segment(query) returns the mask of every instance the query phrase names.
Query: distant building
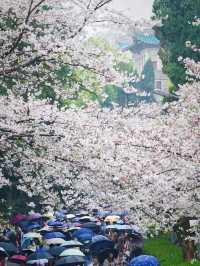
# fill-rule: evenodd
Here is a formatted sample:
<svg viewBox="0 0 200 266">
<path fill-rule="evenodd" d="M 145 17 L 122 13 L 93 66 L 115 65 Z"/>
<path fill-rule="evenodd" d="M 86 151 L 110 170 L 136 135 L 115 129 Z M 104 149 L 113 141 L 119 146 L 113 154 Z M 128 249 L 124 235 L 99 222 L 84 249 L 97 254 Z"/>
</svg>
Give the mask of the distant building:
<svg viewBox="0 0 200 266">
<path fill-rule="evenodd" d="M 160 43 L 158 39 L 156 37 L 152 29 L 153 28 L 145 27 L 142 32 L 138 32 L 134 34 L 134 38 L 131 44 L 130 38 L 125 38 L 121 40 L 118 44 L 119 48 L 124 51 L 131 50 L 133 55 L 133 59 L 135 63 L 136 69 L 139 75 L 141 75 L 145 65 L 148 60 L 151 60 L 153 64 L 154 68 L 155 76 L 155 89 L 163 90 L 164 91 L 168 91 L 168 77 L 163 73 L 162 68 L 162 63 L 160 58 L 158 54 L 160 47 Z"/>
</svg>

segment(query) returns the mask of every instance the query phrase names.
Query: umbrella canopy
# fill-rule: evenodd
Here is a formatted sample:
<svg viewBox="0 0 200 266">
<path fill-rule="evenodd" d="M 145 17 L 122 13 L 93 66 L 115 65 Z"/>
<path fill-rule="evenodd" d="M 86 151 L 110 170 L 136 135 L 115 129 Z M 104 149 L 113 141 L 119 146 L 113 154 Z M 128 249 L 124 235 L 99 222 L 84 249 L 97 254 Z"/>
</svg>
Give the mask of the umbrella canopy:
<svg viewBox="0 0 200 266">
<path fill-rule="evenodd" d="M 79 217 L 87 216 L 89 214 L 88 211 L 83 210 L 81 211 L 76 213 L 76 216 Z"/>
<path fill-rule="evenodd" d="M 80 227 L 84 228 L 88 228 L 92 230 L 93 232 L 98 233 L 100 232 L 101 228 L 101 226 L 96 224 L 97 223 L 92 222 L 88 222 L 81 225 L 83 226 Z"/>
<path fill-rule="evenodd" d="M 48 232 L 50 233 L 45 233 L 43 237 L 45 239 L 60 238 L 61 238 L 65 239 L 65 235 L 63 233 L 59 232 Z"/>
<path fill-rule="evenodd" d="M 51 248 L 50 249 L 49 251 L 52 256 L 56 257 L 60 255 L 65 249 L 66 251 L 66 247 L 60 246 L 55 246 Z"/>
<path fill-rule="evenodd" d="M 70 248 L 72 249 L 67 249 L 62 252 L 59 256 L 61 257 L 72 256 L 80 256 L 84 257 L 86 255 L 78 249 L 74 248 Z"/>
<path fill-rule="evenodd" d="M 71 247 L 79 247 L 84 245 L 80 242 L 76 240 L 71 240 L 67 241 L 63 244 L 60 246 L 68 248 Z"/>
<path fill-rule="evenodd" d="M 27 257 L 22 255 L 15 255 L 11 257 L 10 256 L 10 261 L 17 263 L 25 262 L 27 259 Z"/>
<path fill-rule="evenodd" d="M 92 244 L 97 242 L 104 241 L 108 241 L 109 240 L 106 236 L 102 235 L 95 235 L 92 239 Z"/>
<path fill-rule="evenodd" d="M 80 217 L 79 220 L 81 223 L 94 222 L 96 222 L 96 218 L 89 216 L 82 216 L 84 217 Z"/>
<path fill-rule="evenodd" d="M 87 241 L 91 241 L 92 240 L 92 236 L 94 235 L 93 231 L 87 228 L 83 228 L 81 229 L 80 229 L 76 231 L 73 233 L 73 237 L 77 238 L 79 241 L 83 242 Z"/>
<path fill-rule="evenodd" d="M 113 215 L 109 215 L 111 216 L 107 216 L 105 219 L 105 222 L 109 222 L 111 224 L 118 221 L 119 219 L 120 221 L 120 216 Z"/>
<path fill-rule="evenodd" d="M 17 249 L 15 245 L 13 243 L 9 242 L 0 242 L 0 247 L 4 249 L 9 255 L 16 254 L 17 253 Z"/>
<path fill-rule="evenodd" d="M 132 226 L 124 224 L 113 224 L 115 225 L 110 225 L 106 226 L 106 229 L 112 229 L 120 231 L 126 231 L 134 229 L 132 227 Z"/>
<path fill-rule="evenodd" d="M 45 241 L 47 245 L 60 245 L 65 243 L 65 240 L 61 238 L 54 238 L 50 239 L 46 239 Z"/>
<path fill-rule="evenodd" d="M 41 233 L 50 232 L 52 231 L 52 228 L 47 225 L 48 226 L 45 226 L 38 230 L 37 231 Z"/>
<path fill-rule="evenodd" d="M 17 224 L 23 220 L 26 220 L 26 216 L 22 214 L 17 214 L 13 217 L 12 217 L 10 222 L 12 222 L 10 223 L 14 225 Z"/>
<path fill-rule="evenodd" d="M 27 215 L 27 220 L 30 221 L 37 220 L 41 218 L 43 216 L 39 213 L 34 213 L 30 214 L 28 217 Z"/>
<path fill-rule="evenodd" d="M 30 261 L 44 259 L 53 259 L 53 257 L 50 253 L 46 251 L 41 251 L 43 252 L 35 252 L 28 256 L 27 261 L 28 264 L 29 262 Z"/>
<path fill-rule="evenodd" d="M 64 257 L 60 259 L 57 262 L 56 260 L 55 266 L 59 266 L 74 265 L 79 265 L 85 263 L 85 258 L 82 256 L 66 256 L 68 257 Z"/>
<path fill-rule="evenodd" d="M 4 248 L 0 247 L 0 255 L 6 257 L 8 256 L 8 254 Z"/>
<path fill-rule="evenodd" d="M 25 238 L 36 239 L 40 239 L 43 237 L 38 233 L 34 232 L 30 232 L 26 234 L 25 233 L 23 237 Z"/>
<path fill-rule="evenodd" d="M 30 265 L 34 264 L 39 265 L 44 265 L 48 263 L 48 259 L 40 259 L 36 260 L 33 260 L 27 261 L 27 264 Z"/>
<path fill-rule="evenodd" d="M 55 220 L 57 221 L 53 220 L 48 222 L 48 226 L 57 227 L 63 226 L 63 223 L 59 221 Z"/>
<path fill-rule="evenodd" d="M 147 255 L 142 255 L 140 256 L 139 256 L 135 258 L 130 261 L 129 266 L 160 266 L 160 263 L 156 257 Z"/>
<path fill-rule="evenodd" d="M 106 250 L 113 250 L 114 248 L 114 242 L 110 240 L 106 237 L 102 235 L 97 235 L 92 238 L 92 241 L 90 246 L 90 250 L 93 255 L 97 255 Z"/>
<path fill-rule="evenodd" d="M 67 214 L 66 217 L 67 219 L 71 219 L 75 218 L 75 215 L 73 214 Z"/>
<path fill-rule="evenodd" d="M 92 237 L 94 235 L 93 231 L 91 229 L 87 228 L 82 228 L 78 230 L 73 233 L 73 237 L 77 237 L 78 239 L 78 236 L 85 234 L 90 234 Z"/>
<path fill-rule="evenodd" d="M 35 223 L 33 224 L 29 224 L 27 227 L 28 232 L 29 231 L 35 229 L 41 228 L 41 225 L 37 224 L 39 223 Z"/>
</svg>

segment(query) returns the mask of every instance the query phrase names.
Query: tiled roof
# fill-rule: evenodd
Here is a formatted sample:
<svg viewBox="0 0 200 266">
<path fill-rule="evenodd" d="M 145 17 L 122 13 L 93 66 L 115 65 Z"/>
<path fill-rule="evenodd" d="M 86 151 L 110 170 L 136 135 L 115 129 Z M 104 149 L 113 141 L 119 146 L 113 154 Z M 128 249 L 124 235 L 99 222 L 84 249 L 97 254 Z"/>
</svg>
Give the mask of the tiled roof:
<svg viewBox="0 0 200 266">
<path fill-rule="evenodd" d="M 159 41 L 156 37 L 155 35 L 151 34 L 152 35 L 147 35 L 143 33 L 136 33 L 135 36 L 137 40 L 138 41 L 148 44 L 155 45 L 159 45 L 160 42 Z"/>
</svg>

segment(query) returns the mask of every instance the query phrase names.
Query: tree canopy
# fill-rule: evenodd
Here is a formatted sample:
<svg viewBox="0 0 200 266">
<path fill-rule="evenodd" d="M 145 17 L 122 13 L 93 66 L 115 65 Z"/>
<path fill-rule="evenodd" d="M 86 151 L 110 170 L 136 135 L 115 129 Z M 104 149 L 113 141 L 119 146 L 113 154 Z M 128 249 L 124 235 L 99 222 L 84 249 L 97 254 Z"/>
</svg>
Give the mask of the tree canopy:
<svg viewBox="0 0 200 266">
<path fill-rule="evenodd" d="M 153 6 L 154 19 L 160 21 L 159 25 L 155 26 L 156 35 L 160 41 L 161 45 L 160 54 L 163 64 L 163 70 L 169 77 L 177 90 L 179 84 L 184 84 L 186 81 L 186 73 L 185 68 L 183 62 L 177 60 L 180 56 L 184 58 L 188 57 L 193 59 L 196 61 L 200 61 L 199 55 L 190 49 L 186 46 L 186 42 L 190 41 L 198 46 L 200 46 L 199 28 L 193 25 L 193 21 L 199 16 L 200 12 L 200 0 L 155 0 Z"/>
</svg>

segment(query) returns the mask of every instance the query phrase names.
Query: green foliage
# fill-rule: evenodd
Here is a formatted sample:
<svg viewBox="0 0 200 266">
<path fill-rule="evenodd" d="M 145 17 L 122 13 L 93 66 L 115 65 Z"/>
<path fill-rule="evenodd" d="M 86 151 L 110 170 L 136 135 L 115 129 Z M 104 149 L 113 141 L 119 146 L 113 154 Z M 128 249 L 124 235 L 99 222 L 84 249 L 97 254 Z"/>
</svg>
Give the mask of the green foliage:
<svg viewBox="0 0 200 266">
<path fill-rule="evenodd" d="M 182 252 L 180 247 L 173 245 L 170 241 L 170 237 L 165 235 L 157 238 L 149 239 L 145 241 L 145 253 L 151 255 L 156 256 L 160 261 L 162 266 L 191 266 L 191 265 L 191 263 L 185 262 L 183 260 Z M 192 264 L 196 266 L 200 266 L 200 262 L 195 262 L 197 263 Z"/>
<path fill-rule="evenodd" d="M 160 40 L 161 44 L 160 56 L 162 60 L 163 64 L 163 70 L 169 77 L 175 86 L 176 88 L 180 84 L 184 84 L 186 81 L 186 75 L 183 63 L 177 61 L 179 56 L 184 58 L 189 57 L 195 60 L 200 61 L 200 56 L 185 45 L 186 41 L 190 41 L 200 47 L 200 42 L 199 27 L 193 26 L 192 23 L 194 21 L 195 17 L 199 17 L 200 11 L 200 0 L 155 0 L 153 7 L 154 19 L 161 21 L 161 26 L 156 26 L 155 29 L 157 38 Z"/>
</svg>

